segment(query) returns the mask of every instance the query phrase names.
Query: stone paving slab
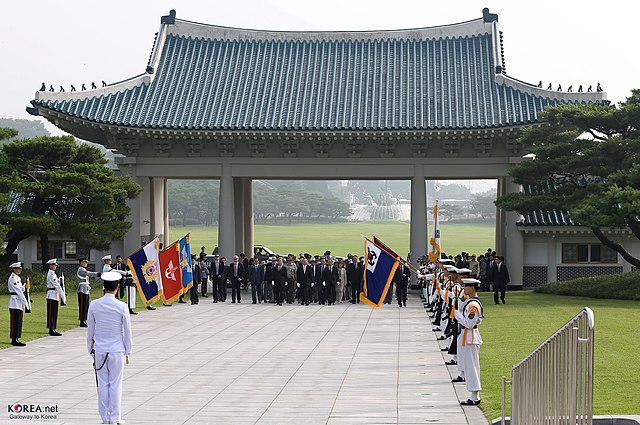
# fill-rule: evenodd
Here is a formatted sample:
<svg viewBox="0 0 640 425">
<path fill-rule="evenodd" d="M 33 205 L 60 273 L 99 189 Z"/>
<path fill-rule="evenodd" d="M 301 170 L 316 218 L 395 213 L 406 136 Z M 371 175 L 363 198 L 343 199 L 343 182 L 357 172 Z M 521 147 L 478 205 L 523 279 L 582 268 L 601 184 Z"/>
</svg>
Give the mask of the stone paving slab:
<svg viewBox="0 0 640 425">
<path fill-rule="evenodd" d="M 462 409 L 447 369 L 438 343 L 419 298 L 409 298 L 408 308 L 399 308 L 394 304 L 375 310 L 363 305 L 312 306 L 260 304 L 214 304 L 205 298 L 198 305 L 180 304 L 132 316 L 134 353 L 125 367 L 123 393 L 123 416 L 127 424 L 410 424 L 424 423 L 451 424 L 487 424 L 478 408 Z M 30 342 L 25 348 L 13 347 L 0 351 L 0 405 L 21 404 L 58 405 L 55 419 L 40 420 L 11 419 L 5 409 L 0 414 L 0 424 L 98 424 L 96 388 L 91 359 L 86 353 L 86 329 L 76 328 L 57 338 L 49 337 Z"/>
</svg>

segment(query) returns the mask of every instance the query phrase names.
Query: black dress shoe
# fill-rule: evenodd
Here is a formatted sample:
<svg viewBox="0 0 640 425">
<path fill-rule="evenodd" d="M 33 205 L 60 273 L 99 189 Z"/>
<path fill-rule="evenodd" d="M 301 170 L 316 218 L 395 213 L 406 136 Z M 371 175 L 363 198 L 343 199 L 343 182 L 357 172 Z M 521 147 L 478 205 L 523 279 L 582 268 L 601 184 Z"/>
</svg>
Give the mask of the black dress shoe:
<svg viewBox="0 0 640 425">
<path fill-rule="evenodd" d="M 205 298 L 210 297 L 208 295 L 204 294 L 202 294 L 201 297 Z"/>
<path fill-rule="evenodd" d="M 442 350 L 444 352 L 449 350 L 449 348 L 447 347 L 443 348 L 441 348 L 441 352 Z"/>
<path fill-rule="evenodd" d="M 446 360 L 445 365 L 457 365 L 457 362 L 454 360 L 449 360 L 451 361 L 447 361 Z"/>
<path fill-rule="evenodd" d="M 146 307 L 148 311 L 149 310 L 156 310 L 156 308 L 150 305 Z"/>
<path fill-rule="evenodd" d="M 88 327 L 87 323 L 85 321 L 81 321 L 79 325 L 79 327 Z"/>
<path fill-rule="evenodd" d="M 130 316 L 131 315 L 137 315 L 138 313 L 133 310 L 134 309 L 129 309 Z"/>
<path fill-rule="evenodd" d="M 179 299 L 178 303 L 186 303 L 183 299 Z"/>
<path fill-rule="evenodd" d="M 452 379 L 452 382 L 465 382 L 465 379 L 459 376 L 455 377 L 457 378 Z"/>
<path fill-rule="evenodd" d="M 403 302 L 404 307 L 406 307 L 406 301 Z"/>
<path fill-rule="evenodd" d="M 445 336 L 441 336 L 437 339 L 440 340 L 446 340 L 446 337 Z"/>
<path fill-rule="evenodd" d="M 171 307 L 173 305 L 171 304 L 167 304 L 163 303 L 163 306 L 167 307 Z"/>
<path fill-rule="evenodd" d="M 468 399 L 465 401 L 461 401 L 460 404 L 464 406 L 474 406 L 479 405 L 481 400 L 474 400 Z"/>
<path fill-rule="evenodd" d="M 252 304 L 257 304 L 257 302 L 255 301 L 253 301 Z"/>
<path fill-rule="evenodd" d="M 235 299 L 234 301 L 233 299 L 232 303 L 236 303 Z"/>
<path fill-rule="evenodd" d="M 17 339 L 12 339 L 11 344 L 13 346 L 26 346 L 26 344 L 22 342 Z"/>
<path fill-rule="evenodd" d="M 505 304 L 505 299 L 500 300 L 502 301 L 502 304 Z M 478 402 L 479 404 L 479 399 Z"/>
<path fill-rule="evenodd" d="M 50 329 L 49 331 L 49 335 L 52 336 L 61 336 L 62 334 L 53 329 Z"/>
</svg>

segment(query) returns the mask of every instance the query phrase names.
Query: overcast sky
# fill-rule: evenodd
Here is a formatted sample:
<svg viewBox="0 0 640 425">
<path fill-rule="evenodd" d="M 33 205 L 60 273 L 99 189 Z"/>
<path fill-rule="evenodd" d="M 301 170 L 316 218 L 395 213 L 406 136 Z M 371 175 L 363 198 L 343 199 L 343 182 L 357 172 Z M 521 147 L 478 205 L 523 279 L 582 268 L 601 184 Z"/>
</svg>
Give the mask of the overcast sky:
<svg viewBox="0 0 640 425">
<path fill-rule="evenodd" d="M 382 1 L 368 0 L 244 0 L 218 1 L 114 0 L 99 2 L 84 0 L 66 0 L 58 2 L 48 0 L 24 1 L 4 2 L 0 28 L 0 118 L 33 118 L 24 111 L 42 82 L 55 87 L 74 85 L 79 89 L 82 83 L 119 81 L 144 72 L 161 15 L 167 14 L 170 9 L 176 9 L 178 18 L 217 25 L 274 30 L 360 30 L 414 28 L 447 24 L 479 18 L 484 6 L 499 15 L 499 27 L 503 31 L 507 74 L 533 84 L 542 80 L 545 87 L 551 81 L 556 88 L 559 83 L 564 87 L 601 83 L 610 100 L 616 103 L 625 99 L 632 88 L 640 88 L 640 57 L 638 53 L 640 1 L 540 1 L 492 0 L 419 1 L 405 0 Z"/>
</svg>

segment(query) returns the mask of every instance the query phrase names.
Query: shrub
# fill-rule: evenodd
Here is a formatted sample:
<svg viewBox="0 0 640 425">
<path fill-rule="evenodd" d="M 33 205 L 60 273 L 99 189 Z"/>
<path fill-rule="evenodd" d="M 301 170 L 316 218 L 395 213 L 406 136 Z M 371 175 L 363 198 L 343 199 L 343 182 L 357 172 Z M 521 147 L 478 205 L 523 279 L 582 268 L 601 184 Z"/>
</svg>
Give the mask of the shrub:
<svg viewBox="0 0 640 425">
<path fill-rule="evenodd" d="M 546 283 L 535 290 L 536 292 L 560 295 L 575 296 L 604 299 L 616 299 L 635 300 L 640 301 L 640 271 L 634 272 L 576 279 L 572 280 Z"/>
</svg>

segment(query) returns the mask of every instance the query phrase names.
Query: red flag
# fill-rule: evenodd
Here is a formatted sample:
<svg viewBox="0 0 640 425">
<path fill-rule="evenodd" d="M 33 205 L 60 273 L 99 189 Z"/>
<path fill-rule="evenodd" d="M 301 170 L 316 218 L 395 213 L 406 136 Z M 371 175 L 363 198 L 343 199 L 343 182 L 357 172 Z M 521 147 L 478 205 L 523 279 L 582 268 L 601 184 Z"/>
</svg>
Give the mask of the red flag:
<svg viewBox="0 0 640 425">
<path fill-rule="evenodd" d="M 179 251 L 179 244 L 176 242 L 168 247 L 159 254 L 159 266 L 162 274 L 163 290 L 163 299 L 168 303 L 175 301 L 183 292 Z"/>
</svg>

